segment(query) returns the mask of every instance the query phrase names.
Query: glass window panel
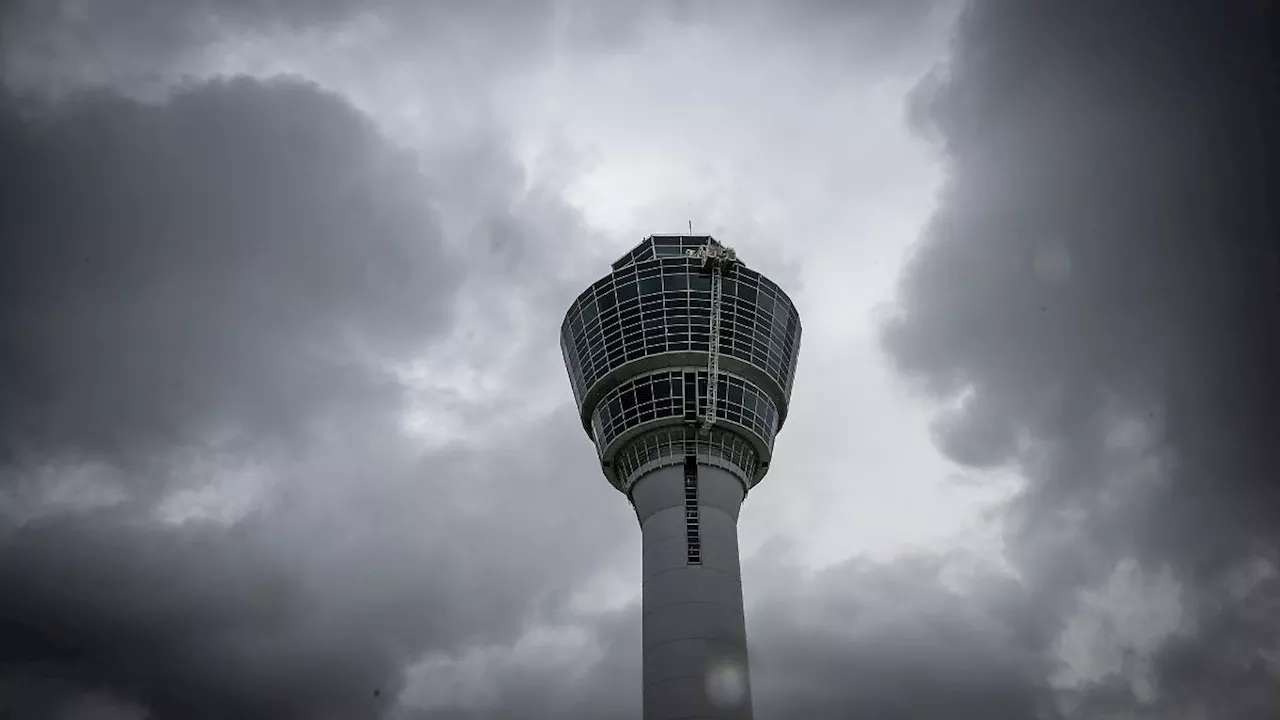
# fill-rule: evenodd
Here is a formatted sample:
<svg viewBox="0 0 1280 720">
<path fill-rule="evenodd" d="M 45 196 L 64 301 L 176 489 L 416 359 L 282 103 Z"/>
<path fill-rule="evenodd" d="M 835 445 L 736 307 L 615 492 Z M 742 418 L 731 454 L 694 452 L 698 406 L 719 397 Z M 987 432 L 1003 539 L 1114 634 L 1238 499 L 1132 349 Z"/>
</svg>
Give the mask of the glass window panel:
<svg viewBox="0 0 1280 720">
<path fill-rule="evenodd" d="M 639 293 L 644 296 L 655 296 L 662 292 L 662 280 L 658 277 L 643 278 L 639 282 Z"/>
<path fill-rule="evenodd" d="M 744 389 L 741 385 L 734 383 L 728 389 L 726 395 L 729 402 L 740 405 L 743 401 Z"/>
<path fill-rule="evenodd" d="M 606 315 L 610 313 L 616 305 L 616 297 L 611 289 L 607 291 L 599 293 L 597 297 L 597 302 L 599 306 L 600 315 Z"/>
</svg>

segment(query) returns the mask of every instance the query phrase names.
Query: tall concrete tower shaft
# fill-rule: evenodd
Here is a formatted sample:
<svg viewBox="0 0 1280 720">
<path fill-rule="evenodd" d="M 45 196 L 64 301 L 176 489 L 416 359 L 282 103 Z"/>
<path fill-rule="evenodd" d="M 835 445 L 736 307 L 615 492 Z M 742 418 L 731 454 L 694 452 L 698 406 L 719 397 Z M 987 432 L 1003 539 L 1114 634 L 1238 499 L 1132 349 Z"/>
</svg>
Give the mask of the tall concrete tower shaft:
<svg viewBox="0 0 1280 720">
<path fill-rule="evenodd" d="M 775 437 L 786 417 L 800 343 L 800 319 L 793 303 L 773 282 L 742 264 L 733 252 L 709 236 L 650 236 L 612 265 L 612 272 L 582 293 L 570 307 L 561 329 L 561 347 L 584 428 L 595 444 L 605 477 L 634 505 L 643 538 L 643 696 L 645 720 L 752 720 L 752 705 L 736 522 L 743 499 L 768 471 Z"/>
</svg>

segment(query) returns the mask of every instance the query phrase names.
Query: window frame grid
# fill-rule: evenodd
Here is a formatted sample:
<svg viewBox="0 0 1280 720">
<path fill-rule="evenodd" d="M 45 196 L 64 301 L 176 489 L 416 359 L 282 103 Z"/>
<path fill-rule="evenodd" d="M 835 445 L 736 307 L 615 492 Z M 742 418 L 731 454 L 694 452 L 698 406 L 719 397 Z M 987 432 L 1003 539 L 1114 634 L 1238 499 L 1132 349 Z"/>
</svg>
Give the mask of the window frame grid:
<svg viewBox="0 0 1280 720">
<path fill-rule="evenodd" d="M 691 377 L 696 393 L 693 404 L 696 416 L 701 417 L 705 410 L 707 370 L 688 368 L 676 368 L 649 372 L 627 380 L 602 397 L 591 417 L 591 427 L 599 454 L 603 457 L 607 449 L 617 438 L 639 426 L 654 422 L 684 424 L 689 400 L 686 390 Z M 721 374 L 717 389 L 718 396 L 716 420 L 737 425 L 759 436 L 771 452 L 778 429 L 779 410 L 765 391 L 747 379 L 731 374 Z M 669 390 L 656 390 L 665 383 Z"/>
<path fill-rule="evenodd" d="M 753 486 L 760 466 L 759 458 L 750 442 L 731 431 L 713 429 L 707 436 L 690 436 L 684 428 L 666 427 L 645 433 L 633 439 L 620 450 L 613 464 L 618 488 L 629 493 L 631 486 L 642 476 L 662 467 L 682 464 L 690 453 L 697 459 L 698 464 L 722 468 L 737 477 L 748 490 Z"/>
<path fill-rule="evenodd" d="M 626 267 L 596 282 L 573 303 L 562 327 L 562 349 L 579 402 L 589 387 L 620 364 L 639 358 L 666 352 L 708 352 L 706 341 L 698 342 L 710 332 L 709 294 L 696 290 L 666 289 L 668 278 L 689 278 L 700 274 L 693 260 L 677 257 L 648 260 Z M 734 268 L 729 274 L 730 291 L 725 294 L 725 326 L 720 352 L 757 367 L 775 380 L 788 397 L 794 380 L 801 324 L 793 304 L 777 286 L 762 275 L 743 268 Z M 656 271 L 664 286 L 661 292 L 636 296 L 635 302 L 618 302 L 618 286 L 639 282 L 641 277 Z M 743 298 L 743 287 L 755 294 L 755 302 Z M 602 309 L 601 299 L 607 295 L 613 299 Z"/>
</svg>

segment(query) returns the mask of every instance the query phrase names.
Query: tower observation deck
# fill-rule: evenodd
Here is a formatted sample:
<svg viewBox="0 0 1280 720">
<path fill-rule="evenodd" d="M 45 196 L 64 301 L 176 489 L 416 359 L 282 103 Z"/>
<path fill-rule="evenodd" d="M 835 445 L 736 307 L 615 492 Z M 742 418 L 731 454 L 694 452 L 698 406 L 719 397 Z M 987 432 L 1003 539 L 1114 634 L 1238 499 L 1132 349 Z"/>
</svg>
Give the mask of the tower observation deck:
<svg viewBox="0 0 1280 720">
<path fill-rule="evenodd" d="M 632 501 L 641 527 L 643 542 L 643 695 L 645 720 L 688 718 L 751 720 L 752 714 L 736 523 L 743 498 L 768 472 L 776 435 L 785 420 L 800 346 L 801 324 L 794 304 L 776 284 L 739 262 L 734 252 L 709 236 L 653 235 L 612 264 L 612 271 L 581 294 L 568 310 L 561 331 L 561 346 L 583 428 L 594 442 L 605 478 Z"/>
</svg>

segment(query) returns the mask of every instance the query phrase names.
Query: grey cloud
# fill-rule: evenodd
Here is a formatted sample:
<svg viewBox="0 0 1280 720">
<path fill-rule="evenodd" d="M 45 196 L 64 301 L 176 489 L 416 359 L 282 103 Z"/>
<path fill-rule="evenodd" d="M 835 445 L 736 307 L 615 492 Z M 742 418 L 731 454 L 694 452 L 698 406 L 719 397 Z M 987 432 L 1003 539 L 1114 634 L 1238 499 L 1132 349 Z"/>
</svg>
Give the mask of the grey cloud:
<svg viewBox="0 0 1280 720">
<path fill-rule="evenodd" d="M 985 467 L 999 464 L 1017 450 L 1017 431 L 991 394 L 978 392 L 965 398 L 957 408 L 943 413 L 935 420 L 933 427 L 935 440 L 945 453 L 965 465 L 976 467 Z"/>
<path fill-rule="evenodd" d="M 748 31 L 754 43 L 785 43 L 798 50 L 816 51 L 825 59 L 845 63 L 856 60 L 863 70 L 881 66 L 916 50 L 933 17 L 942 7 L 935 3 L 915 0 L 862 0 L 841 2 L 837 0 L 805 0 L 798 2 L 764 0 L 692 2 L 684 0 L 638 3 L 621 0 L 571 0 L 561 4 L 565 34 L 571 44 L 605 52 L 632 47 L 647 33 L 661 32 L 665 24 Z"/>
<path fill-rule="evenodd" d="M 3 661 L 9 673 L 59 679 L 72 685 L 107 687 L 160 717 L 310 717 L 317 708 L 328 708 L 342 716 L 367 714 L 367 697 L 391 672 L 374 637 L 362 637 L 353 645 L 350 635 L 367 633 L 369 629 L 352 622 L 360 617 L 328 618 L 308 606 L 307 588 L 289 580 L 287 568 L 259 560 L 252 545 L 225 538 L 222 529 L 167 531 L 127 518 L 91 517 L 64 518 L 25 528 L 6 543 L 0 574 L 9 589 L 1 606 L 6 640 Z"/>
<path fill-rule="evenodd" d="M 916 557 L 885 565 L 863 560 L 847 561 L 808 578 L 783 564 L 760 565 L 756 575 L 764 590 L 748 615 L 753 641 L 752 672 L 762 718 L 913 718 L 943 716 L 962 718 L 1030 718 L 1046 709 L 1050 696 L 1044 680 L 1048 668 L 1018 632 L 1018 618 L 1026 613 L 1025 598 L 1015 581 L 980 570 L 959 589 L 949 589 L 942 579 L 948 569 L 964 565 L 962 558 Z"/>
<path fill-rule="evenodd" d="M 455 261 L 443 250 L 423 180 L 412 157 L 387 145 L 370 124 L 339 99 L 300 82 L 226 80 L 177 92 L 164 105 L 146 106 L 105 93 L 87 93 L 55 105 L 11 99 L 2 106 L 6 212 L 0 223 L 7 259 L 0 271 L 0 361 L 5 385 L 0 413 L 0 456 L 10 468 L 59 456 L 145 466 L 176 445 L 234 446 L 300 441 L 309 424 L 333 413 L 376 413 L 398 401 L 398 389 L 381 365 L 415 356 L 448 324 L 457 280 Z"/>
<path fill-rule="evenodd" d="M 743 580 L 751 583 L 747 613 L 751 630 L 752 678 L 757 717 L 774 719 L 913 718 L 942 716 L 964 718 L 1056 718 L 1046 678 L 1052 667 L 1020 633 L 1018 620 L 1029 613 L 1028 599 L 1014 580 L 978 568 L 959 590 L 947 587 L 943 576 L 968 565 L 964 557 L 918 557 L 886 565 L 857 559 L 810 574 L 786 553 L 766 552 L 749 560 Z M 422 713 L 414 720 L 460 720 L 528 717 L 533 707 L 546 716 L 573 718 L 634 718 L 639 711 L 640 617 L 638 604 L 619 610 L 577 620 L 604 653 L 603 660 L 583 676 L 568 674 L 556 666 L 498 671 L 493 683 L 499 691 L 485 702 Z"/>
<path fill-rule="evenodd" d="M 197 521 L 175 526 L 158 524 L 152 516 L 116 509 L 47 518 L 7 532 L 0 550 L 0 581 L 7 590 L 0 600 L 0 667 L 9 687 L 0 686 L 0 707 L 15 712 L 42 701 L 48 707 L 92 693 L 144 708 L 155 718 L 320 718 L 381 717 L 396 712 L 404 669 L 425 652 L 461 653 L 476 645 L 513 643 L 536 616 L 540 602 L 598 569 L 620 538 L 619 519 L 565 502 L 590 463 L 566 463 L 558 441 L 573 419 L 567 415 L 529 439 L 532 447 L 493 448 L 481 456 L 457 451 L 422 455 L 406 444 L 374 435 L 312 456 L 303 463 L 274 466 L 278 489 L 248 517 L 229 527 Z M 541 487 L 547 499 L 511 488 L 520 483 Z M 561 515 L 582 519 L 566 528 Z"/>
<path fill-rule="evenodd" d="M 4 496 L 94 462 L 124 482 L 125 499 L 108 509 L 45 509 L 0 524 L 0 709 L 18 717 L 77 717 L 147 711 L 152 718 L 374 718 L 394 711 L 405 668 L 426 651 L 452 652 L 476 643 L 512 641 L 530 614 L 595 570 L 628 529 L 625 507 L 602 482 L 593 495 L 581 480 L 597 474 L 589 452 L 578 452 L 578 425 L 567 406 L 521 435 L 426 453 L 400 434 L 408 393 L 389 365 L 430 353 L 452 324 L 456 293 L 473 281 L 466 259 L 446 250 L 437 221 L 441 197 L 467 201 L 480 226 L 523 228 L 506 234 L 508 244 L 578 233 L 572 214 L 546 206 L 552 198 L 528 197 L 507 153 L 491 150 L 442 169 L 393 147 L 343 101 L 301 81 L 231 79 L 186 87 L 151 105 L 96 90 L 55 102 L 6 96 L 2 112 L 5 263 L 0 290 Z M 250 472 L 262 494 L 238 522 L 160 523 L 155 512 L 179 490 L 200 490 L 214 476 Z M 525 290 L 492 282 L 485 288 L 493 302 Z M 587 510 L 607 501 L 616 513 Z"/>
<path fill-rule="evenodd" d="M 1028 479 L 1019 526 L 1011 538 L 1015 554 L 1044 599 L 1062 598 L 1130 554 L 1153 564 L 1172 561 L 1193 594 L 1211 595 L 1225 569 L 1275 543 L 1277 455 L 1272 442 L 1280 393 L 1275 367 L 1280 359 L 1277 246 L 1269 168 L 1275 167 L 1276 91 L 1268 4 L 1187 4 L 1156 8 L 1129 3 L 993 2 L 974 4 L 961 23 L 953 63 L 922 86 L 913 99 L 912 122 L 942 142 L 950 167 L 950 183 L 924 243 L 901 283 L 901 314 L 885 327 L 885 346 L 904 373 L 928 392 L 950 399 L 971 391 L 968 408 L 940 424 L 940 445 L 954 460 L 975 465 L 1005 464 L 1021 469 Z M 1205 601 L 1197 650 L 1228 662 L 1214 651 L 1218 611 Z M 1064 516 L 1084 512 L 1070 544 L 1046 542 Z M 1161 481 L 1142 489 L 1134 457 L 1159 461 Z M 1161 686 L 1192 704 L 1186 676 L 1169 676 Z M 1234 710 L 1221 704 L 1213 717 L 1263 717 L 1245 704 Z M 1264 672 L 1253 679 L 1255 690 L 1275 680 Z"/>
<path fill-rule="evenodd" d="M 1278 711 L 1274 688 L 1280 669 L 1280 577 L 1275 568 L 1275 550 L 1238 568 L 1208 595 L 1205 625 L 1197 635 L 1175 639 L 1156 657 L 1157 669 L 1166 692 L 1159 702 L 1158 711 L 1171 713 L 1181 709 L 1194 709 L 1209 717 L 1260 718 L 1273 716 Z"/>
<path fill-rule="evenodd" d="M 580 651 L 593 661 L 583 674 L 553 659 L 537 658 L 525 663 L 501 663 L 485 668 L 484 681 L 494 692 L 479 702 L 462 703 L 406 712 L 404 720 L 517 720 L 533 716 L 571 719 L 627 720 L 641 715 L 641 689 L 638 680 L 641 674 L 641 617 L 639 603 L 621 609 L 576 618 L 571 627 L 588 633 L 590 640 Z"/>
<path fill-rule="evenodd" d="M 746 30 L 758 42 L 779 43 L 842 63 L 857 62 L 864 71 L 913 54 L 947 6 L 918 0 L 803 1 L 691 2 L 684 0 L 638 3 L 621 0 L 476 0 L 462 4 L 428 0 L 332 0 L 269 2 L 262 0 L 221 0 L 217 2 L 124 0 L 107 5 L 58 0 L 17 0 L 0 35 L 0 52 L 7 80 L 28 86 L 60 88 L 90 82 L 126 86 L 137 92 L 154 91 L 199 63 L 200 54 L 217 43 L 238 38 L 318 32 L 336 34 L 371 19 L 388 31 L 379 44 L 383 56 L 410 54 L 420 62 L 447 65 L 462 85 L 485 82 L 548 57 L 553 50 L 580 61 L 637 48 L 648 34 L 675 26 Z"/>
<path fill-rule="evenodd" d="M 369 18 L 382 23 L 397 46 L 413 48 L 476 76 L 517 63 L 545 49 L 554 28 L 555 15 L 552 0 L 479 0 L 462 4 L 428 0 L 288 0 L 281 2 L 266 0 L 179 0 L 157 3 L 146 0 L 124 0 L 107 5 L 66 0 L 17 0 L 6 12 L 6 24 L 0 32 L 0 76 L 12 83 L 49 90 L 73 88 L 86 82 L 128 88 L 134 92 L 156 92 L 199 64 L 201 54 L 220 42 L 255 36 L 281 37 L 299 33 L 339 33 Z M 392 43 L 383 42 L 382 51 L 393 52 Z"/>
</svg>

